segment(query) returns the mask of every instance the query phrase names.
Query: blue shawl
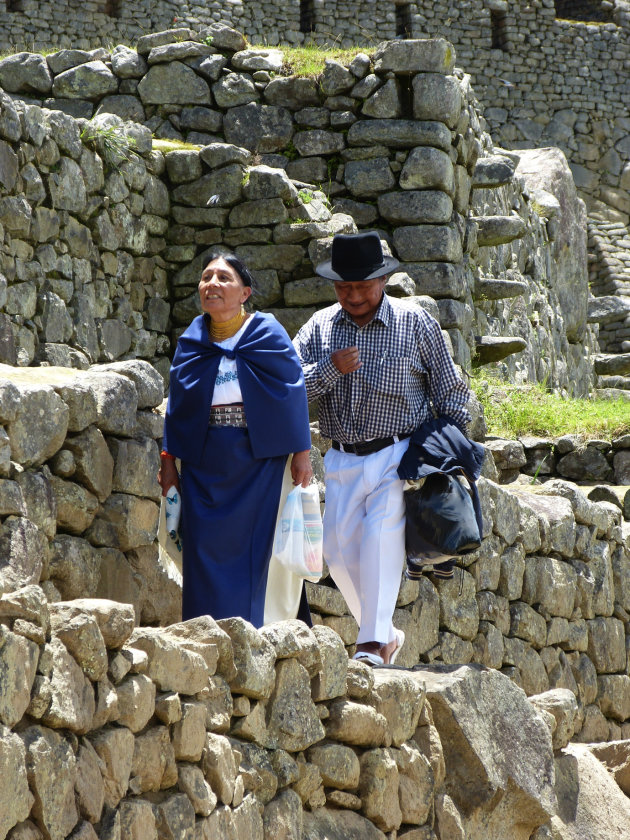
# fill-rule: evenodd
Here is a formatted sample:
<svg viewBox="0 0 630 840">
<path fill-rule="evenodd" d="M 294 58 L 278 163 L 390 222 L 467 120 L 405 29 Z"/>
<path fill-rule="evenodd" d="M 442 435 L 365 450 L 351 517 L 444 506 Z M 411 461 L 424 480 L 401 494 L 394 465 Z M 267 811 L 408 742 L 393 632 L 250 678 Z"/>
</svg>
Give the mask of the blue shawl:
<svg viewBox="0 0 630 840">
<path fill-rule="evenodd" d="M 226 350 L 210 341 L 204 315 L 197 316 L 179 339 L 171 368 L 169 398 L 166 412 L 163 445 L 168 452 L 186 461 L 197 461 L 205 441 L 215 380 L 222 355 L 235 359 L 253 455 L 257 458 L 267 458 L 310 449 L 309 415 L 302 367 L 284 328 L 269 314 L 257 312 L 251 316 L 234 350 Z"/>
</svg>

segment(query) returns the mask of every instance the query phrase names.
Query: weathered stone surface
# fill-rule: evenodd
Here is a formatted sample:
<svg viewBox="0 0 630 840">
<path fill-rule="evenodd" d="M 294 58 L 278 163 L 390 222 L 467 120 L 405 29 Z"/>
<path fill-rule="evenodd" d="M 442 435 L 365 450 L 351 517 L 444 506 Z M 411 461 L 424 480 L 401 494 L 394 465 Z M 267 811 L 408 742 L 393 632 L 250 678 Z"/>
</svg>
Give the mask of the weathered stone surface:
<svg viewBox="0 0 630 840">
<path fill-rule="evenodd" d="M 408 120 L 394 120 L 380 119 L 378 120 L 358 121 L 353 124 L 348 131 L 347 140 L 349 146 L 357 146 L 384 145 L 394 148 L 404 149 L 424 146 L 431 147 L 448 152 L 451 145 L 450 132 L 444 124 L 439 122 Z"/>
<path fill-rule="evenodd" d="M 12 728 L 21 719 L 30 702 L 31 691 L 35 678 L 39 654 L 39 649 L 32 641 L 11 632 L 5 627 L 0 624 L 0 722 Z"/>
<path fill-rule="evenodd" d="M 66 481 L 54 475 L 49 479 L 55 499 L 57 514 L 57 524 L 60 529 L 75 534 L 81 534 L 91 525 L 98 509 L 98 498 L 76 482 Z"/>
<path fill-rule="evenodd" d="M 405 261 L 438 262 L 445 262 L 460 263 L 462 255 L 462 246 L 460 234 L 456 226 L 452 225 L 419 225 L 398 227 L 394 232 L 394 246 L 399 257 Z"/>
<path fill-rule="evenodd" d="M 269 742 L 291 752 L 297 752 L 305 749 L 324 737 L 324 730 L 311 697 L 309 674 L 296 660 L 281 660 L 276 667 L 275 687 L 268 703 L 267 728 Z"/>
<path fill-rule="evenodd" d="M 502 244 L 508 243 L 525 235 L 527 229 L 524 220 L 515 215 L 511 216 L 497 216 L 476 217 L 475 221 L 477 225 L 477 242 L 479 246 L 496 246 Z"/>
<path fill-rule="evenodd" d="M 250 103 L 229 109 L 224 118 L 224 132 L 226 141 L 258 153 L 266 153 L 273 152 L 283 149 L 290 141 L 294 131 L 290 112 L 285 108 L 273 105 L 260 105 L 256 103 Z"/>
<path fill-rule="evenodd" d="M 148 674 L 162 692 L 170 690 L 193 695 L 204 688 L 208 675 L 208 668 L 200 654 L 187 650 L 161 630 L 150 628 L 138 628 L 132 633 L 127 646 L 145 651 L 149 657 Z"/>
<path fill-rule="evenodd" d="M 71 68 L 55 76 L 52 88 L 53 96 L 62 98 L 94 100 L 118 92 L 118 80 L 102 61 L 91 61 Z"/>
<path fill-rule="evenodd" d="M 270 802 L 266 805 L 263 817 L 263 824 L 265 836 L 274 837 L 278 840 L 297 840 L 302 837 L 303 813 L 301 802 L 298 794 L 290 789 L 282 791 Z"/>
<path fill-rule="evenodd" d="M 121 727 L 103 729 L 91 735 L 89 740 L 102 763 L 102 770 L 104 785 L 104 803 L 111 808 L 115 808 L 126 793 L 128 788 L 134 750 L 134 736 L 127 728 Z"/>
<path fill-rule="evenodd" d="M 556 688 L 542 694 L 531 696 L 528 701 L 536 708 L 549 713 L 553 715 L 555 722 L 553 734 L 553 750 L 563 749 L 573 737 L 578 711 L 577 701 L 574 693 L 568 689 Z"/>
<path fill-rule="evenodd" d="M 52 76 L 47 65 L 46 59 L 42 56 L 27 52 L 22 52 L 3 58 L 0 62 L 0 86 L 8 92 L 24 92 L 29 94 L 46 93 L 52 89 Z"/>
<path fill-rule="evenodd" d="M 155 699 L 156 689 L 154 684 L 146 675 L 138 674 L 129 677 L 117 685 L 116 690 L 118 697 L 118 707 L 119 711 L 118 722 L 122 725 L 126 726 L 135 733 L 143 729 L 152 716 L 155 710 Z"/>
<path fill-rule="evenodd" d="M 109 496 L 92 523 L 88 535 L 90 540 L 98 545 L 107 545 L 117 547 L 123 551 L 152 544 L 158 532 L 159 516 L 159 507 L 150 500 L 122 493 L 114 493 Z"/>
<path fill-rule="evenodd" d="M 340 698 L 331 704 L 329 717 L 326 721 L 326 737 L 357 746 L 376 747 L 389 744 L 388 725 L 386 719 L 372 708 Z"/>
<path fill-rule="evenodd" d="M 138 86 L 138 93 L 144 105 L 159 104 L 202 105 L 211 103 L 210 89 L 206 81 L 198 76 L 193 69 L 178 61 L 173 61 L 165 64 L 154 64 L 141 80 Z"/>
<path fill-rule="evenodd" d="M 68 601 L 49 605 L 51 629 L 54 635 L 61 640 L 83 670 L 93 681 L 98 681 L 104 677 L 107 671 L 108 663 L 105 643 L 98 624 L 94 617 Z"/>
<path fill-rule="evenodd" d="M 453 68 L 455 60 L 455 52 L 452 45 L 446 40 L 442 38 L 432 38 L 427 40 L 392 40 L 379 47 L 373 57 L 375 71 L 381 73 L 392 71 L 403 74 L 408 73 L 437 73 L 448 74 Z"/>
<path fill-rule="evenodd" d="M 360 758 L 361 773 L 359 791 L 362 803 L 362 813 L 379 828 L 384 831 L 396 830 L 400 827 L 402 816 L 397 795 L 399 778 L 393 751 L 388 749 L 367 750 Z"/>
<path fill-rule="evenodd" d="M 29 520 L 23 517 L 8 516 L 0 527 L 0 590 L 8 591 L 39 582 L 42 569 L 47 561 L 49 553 L 48 542 L 44 534 Z"/>
<path fill-rule="evenodd" d="M 516 164 L 511 158 L 500 155 L 491 155 L 480 159 L 476 163 L 473 175 L 473 187 L 488 187 L 492 188 L 508 183 L 513 176 Z"/>
<path fill-rule="evenodd" d="M 347 654 L 343 643 L 336 632 L 330 628 L 320 625 L 314 625 L 312 632 L 318 644 L 321 664 L 312 683 L 312 694 L 314 702 L 319 702 L 341 696 L 345 693 L 348 662 Z"/>
<path fill-rule="evenodd" d="M 94 595 L 98 586 L 99 574 L 99 552 L 83 539 L 64 534 L 60 534 L 52 541 L 49 562 L 49 573 L 64 598 L 69 599 Z"/>
<path fill-rule="evenodd" d="M 75 804 L 74 789 L 76 774 L 76 760 L 70 741 L 58 733 L 39 726 L 31 726 L 22 733 L 22 738 L 26 747 L 26 762 L 29 784 L 35 798 L 32 814 L 38 826 L 44 831 L 46 836 L 60 840 L 68 835 L 78 821 L 78 815 Z"/>
<path fill-rule="evenodd" d="M 221 619 L 217 624 L 231 638 L 234 654 L 234 664 L 236 668 L 236 674 L 230 681 L 231 691 L 255 698 L 266 699 L 270 697 L 274 686 L 274 667 L 276 655 L 273 647 L 263 636 L 256 632 L 252 625 L 240 618 Z"/>
<path fill-rule="evenodd" d="M 97 424 L 102 433 L 125 436 L 130 436 L 134 433 L 138 403 L 138 394 L 135 385 L 128 377 L 106 371 L 81 374 L 82 381 L 86 383 L 95 394 L 97 409 Z"/>
<path fill-rule="evenodd" d="M 62 446 L 68 427 L 69 411 L 67 406 L 51 387 L 43 384 L 29 384 L 32 379 L 31 375 L 0 365 L 0 375 L 11 380 L 20 387 L 20 412 L 7 425 L 11 446 L 12 458 L 25 466 L 40 464 L 52 456 Z"/>
<path fill-rule="evenodd" d="M 131 766 L 129 786 L 130 790 L 136 793 L 166 789 L 174 785 L 178 777 L 175 759 L 174 750 L 169 737 L 169 730 L 165 727 L 158 726 L 149 729 L 144 733 L 136 737 Z"/>
<path fill-rule="evenodd" d="M 627 798 L 615 783 L 608 772 L 590 751 L 588 747 L 570 743 L 556 760 L 556 792 L 558 800 L 557 817 L 552 818 L 552 827 L 556 836 L 563 840 L 575 840 L 590 836 L 603 840 L 617 840 L 627 829 L 630 819 L 630 808 Z M 606 809 L 600 809 L 600 802 L 606 802 Z"/>
<path fill-rule="evenodd" d="M 376 671 L 374 689 L 370 702 L 379 714 L 383 715 L 388 722 L 393 746 L 398 747 L 412 737 L 418 725 L 418 721 L 424 704 L 424 694 L 418 691 L 417 681 L 407 678 L 406 674 L 393 673 L 386 671 Z"/>
<path fill-rule="evenodd" d="M 554 282 L 569 342 L 581 341 L 586 325 L 588 290 L 586 271 L 586 239 L 584 223 L 585 213 L 584 205 L 578 199 L 574 180 L 563 153 L 558 148 L 521 150 L 516 175 L 522 175 L 529 190 L 540 188 L 552 194 L 559 201 L 560 209 L 556 215 L 559 234 L 554 243 L 554 251 L 557 255 L 558 264 Z"/>
<path fill-rule="evenodd" d="M 426 684 L 427 695 L 444 750 L 446 765 L 446 789 L 460 811 L 466 837 L 481 829 L 487 837 L 500 838 L 508 831 L 526 839 L 533 829 L 547 821 L 555 809 L 551 739 L 548 729 L 526 701 L 521 691 L 497 671 L 481 670 L 477 665 L 457 668 L 420 668 L 412 677 Z M 503 709 L 510 708 L 509 716 L 499 720 L 489 708 L 485 713 L 482 709 L 489 697 Z M 493 796 L 497 788 L 504 792 L 500 807 L 494 807 Z M 471 798 L 476 804 L 475 810 L 470 809 Z M 468 766 L 474 766 L 475 770 L 469 773 Z"/>
<path fill-rule="evenodd" d="M 458 121 L 462 107 L 462 93 L 460 84 L 454 76 L 446 76 L 440 73 L 422 73 L 413 78 L 413 109 L 414 117 L 420 120 L 425 119 L 440 120 L 451 128 L 455 127 Z"/>
<path fill-rule="evenodd" d="M 208 733 L 202 759 L 203 772 L 213 791 L 221 802 L 227 805 L 231 804 L 238 770 L 230 743 L 224 736 L 213 733 Z"/>
<path fill-rule="evenodd" d="M 75 786 L 77 806 L 82 817 L 93 822 L 99 822 L 104 804 L 104 785 L 102 771 L 103 766 L 101 760 L 89 741 L 83 738 L 77 752 L 76 766 L 77 770 Z"/>
<path fill-rule="evenodd" d="M 588 631 L 588 655 L 594 664 L 599 674 L 607 674 L 624 671 L 626 660 L 623 623 L 615 618 L 598 617 L 587 621 Z"/>
<path fill-rule="evenodd" d="M 428 189 L 442 191 L 452 196 L 454 188 L 454 175 L 452 163 L 447 153 L 436 148 L 420 146 L 412 150 L 407 157 L 399 178 L 399 184 L 405 190 Z"/>
<path fill-rule="evenodd" d="M 403 823 L 419 825 L 423 824 L 429 816 L 433 797 L 435 790 L 435 776 L 429 760 L 422 752 L 418 745 L 412 741 L 401 745 L 400 749 L 394 752 L 394 757 L 398 768 L 399 778 L 399 800 Z"/>
</svg>

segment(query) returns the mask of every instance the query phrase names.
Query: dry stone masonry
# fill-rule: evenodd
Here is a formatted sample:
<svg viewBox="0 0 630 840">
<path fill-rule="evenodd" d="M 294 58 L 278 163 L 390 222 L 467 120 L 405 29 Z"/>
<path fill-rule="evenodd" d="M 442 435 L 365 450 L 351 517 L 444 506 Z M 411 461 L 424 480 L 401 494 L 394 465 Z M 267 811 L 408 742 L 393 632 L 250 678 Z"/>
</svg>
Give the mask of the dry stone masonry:
<svg viewBox="0 0 630 840">
<path fill-rule="evenodd" d="M 598 482 L 625 475 L 628 441 L 580 446 L 578 441 L 490 441 L 480 489 L 484 541 L 449 581 L 402 581 L 394 622 L 407 634 L 397 668 L 372 669 L 351 660 L 358 627 L 328 576 L 307 588 L 315 626 L 291 621 L 256 630 L 241 619 L 181 621 L 179 573 L 157 543 L 160 493 L 156 478 L 171 341 L 197 312 L 195 286 L 203 261 L 216 247 L 232 249 L 250 264 L 257 280 L 256 306 L 273 311 L 292 333 L 332 292 L 314 276 L 313 266 L 328 255 L 333 233 L 374 226 L 403 264 L 388 288 L 438 317 L 461 367 L 499 362 L 513 382 L 544 380 L 568 393 L 589 394 L 600 370 L 617 349 L 598 355 L 598 325 L 613 323 L 588 309 L 586 215 L 565 157 L 558 149 L 509 151 L 492 144 L 467 75 L 456 68 L 453 47 L 444 40 L 394 41 L 346 66 L 329 61 L 319 81 L 282 76 L 277 51 L 248 48 L 241 34 L 224 26 L 205 33 L 186 27 L 141 37 L 137 49 L 67 50 L 0 61 L 0 191 L 0 775 L 0 840 L 396 840 L 536 840 L 619 839 L 630 826 L 630 671 L 626 630 L 630 623 L 630 542 L 621 505 L 601 488 L 586 495 L 574 482 L 599 466 Z M 152 134 L 192 144 L 165 153 L 153 149 Z M 313 457 L 319 480 L 326 445 L 313 425 Z M 540 486 L 517 480 L 519 470 L 559 477 Z"/>
<path fill-rule="evenodd" d="M 156 480 L 163 380 L 148 362 L 135 359 L 85 369 L 0 367 L 0 692 L 0 838 L 172 838 L 244 840 L 405 837 L 409 840 L 523 838 L 620 837 L 630 823 L 627 772 L 630 761 L 630 681 L 626 637 L 630 608 L 628 533 L 617 504 L 590 501 L 574 483 L 553 479 L 541 487 L 498 484 L 494 459 L 488 456 L 480 484 L 484 542 L 450 581 L 402 581 L 394 620 L 407 636 L 396 668 L 375 670 L 351 660 L 358 627 L 329 577 L 307 587 L 315 626 L 289 621 L 257 630 L 241 619 L 180 621 L 181 595 L 178 574 L 157 544 L 159 488 Z M 601 825 L 600 796 L 607 802 L 606 825 Z M 618 775 L 617 784 L 601 762 Z"/>
<path fill-rule="evenodd" d="M 121 45 L 110 52 L 66 50 L 45 57 L 27 53 L 0 61 L 0 83 L 13 93 L 4 96 L 1 155 L 5 161 L 0 212 L 5 241 L 0 267 L 8 282 L 1 341 L 5 362 L 27 365 L 34 361 L 77 365 L 130 357 L 151 360 L 166 377 L 168 340 L 198 312 L 195 288 L 203 261 L 218 247 L 236 251 L 254 270 L 257 282 L 255 305 L 273 311 L 291 334 L 320 306 L 332 300 L 332 287 L 314 276 L 314 265 L 327 256 L 332 234 L 376 226 L 403 264 L 390 281 L 390 291 L 428 305 L 448 333 L 456 361 L 464 368 L 507 358 L 505 374 L 519 381 L 543 381 L 574 395 L 588 395 L 594 382 L 591 354 L 596 349 L 597 326 L 587 324 L 588 294 L 583 210 L 565 158 L 560 151 L 510 153 L 495 148 L 480 119 L 469 77 L 455 68 L 454 48 L 444 39 L 390 42 L 371 57 L 359 53 L 348 67 L 329 60 L 319 80 L 282 76 L 279 51 L 248 48 L 240 33 L 215 26 L 211 40 L 184 28 L 141 37 L 137 53 Z M 149 149 L 149 130 L 159 138 L 184 140 L 195 147 L 162 153 Z M 81 271 L 77 290 L 70 282 Z"/>
</svg>

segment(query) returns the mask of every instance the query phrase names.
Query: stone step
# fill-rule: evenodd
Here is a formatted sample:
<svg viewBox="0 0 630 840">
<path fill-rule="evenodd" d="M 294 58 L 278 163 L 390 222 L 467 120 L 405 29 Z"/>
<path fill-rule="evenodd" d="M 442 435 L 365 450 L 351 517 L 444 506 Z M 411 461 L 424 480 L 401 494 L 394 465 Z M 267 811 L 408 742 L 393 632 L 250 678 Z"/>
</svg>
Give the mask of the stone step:
<svg viewBox="0 0 630 840">
<path fill-rule="evenodd" d="M 504 185 L 512 179 L 516 166 L 515 162 L 507 157 L 499 155 L 493 155 L 478 160 L 473 173 L 473 188 L 493 188 Z"/>
<path fill-rule="evenodd" d="M 496 278 L 484 278 L 476 281 L 473 293 L 473 300 L 496 300 L 516 297 L 522 295 L 526 292 L 528 287 L 527 283 L 520 281 L 501 280 Z"/>
<path fill-rule="evenodd" d="M 599 375 L 622 375 L 630 374 L 630 353 L 622 353 L 620 354 L 605 354 L 595 355 L 593 358 L 595 373 Z"/>
<path fill-rule="evenodd" d="M 630 376 L 604 376 L 606 375 L 598 377 L 597 385 L 599 389 L 618 389 L 630 391 Z"/>
<path fill-rule="evenodd" d="M 477 224 L 478 229 L 477 238 L 477 242 L 479 246 L 496 246 L 502 244 L 506 244 L 525 235 L 527 227 L 523 219 L 518 216 L 505 216 L 498 215 L 494 216 L 473 217 L 473 219 Z"/>
<path fill-rule="evenodd" d="M 479 366 L 498 361 L 510 355 L 520 352 L 526 348 L 527 342 L 523 339 L 519 337 L 475 336 L 476 351 L 476 355 L 473 361 L 473 366 Z"/>
</svg>

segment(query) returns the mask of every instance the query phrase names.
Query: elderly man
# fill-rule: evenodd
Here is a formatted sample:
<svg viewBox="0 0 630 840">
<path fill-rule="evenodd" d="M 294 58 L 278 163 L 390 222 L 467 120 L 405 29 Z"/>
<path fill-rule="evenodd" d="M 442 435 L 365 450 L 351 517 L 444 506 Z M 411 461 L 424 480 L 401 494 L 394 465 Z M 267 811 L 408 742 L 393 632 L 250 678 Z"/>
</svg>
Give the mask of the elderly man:
<svg viewBox="0 0 630 840">
<path fill-rule="evenodd" d="M 304 370 L 309 400 L 319 399 L 320 432 L 333 441 L 325 457 L 326 502 L 324 516 L 324 552 L 331 574 L 359 625 L 356 658 L 374 665 L 393 664 L 404 641 L 404 634 L 392 624 L 405 556 L 405 513 L 402 483 L 396 472 L 412 431 L 433 415 L 447 416 L 464 429 L 471 418 L 465 406 L 470 392 L 456 371 L 438 323 L 425 311 L 384 295 L 387 275 L 399 265 L 398 260 L 383 254 L 380 238 L 375 231 L 334 237 L 330 260 L 317 266 L 316 273 L 333 281 L 338 303 L 316 313 L 300 330 L 293 341 Z"/>
</svg>

